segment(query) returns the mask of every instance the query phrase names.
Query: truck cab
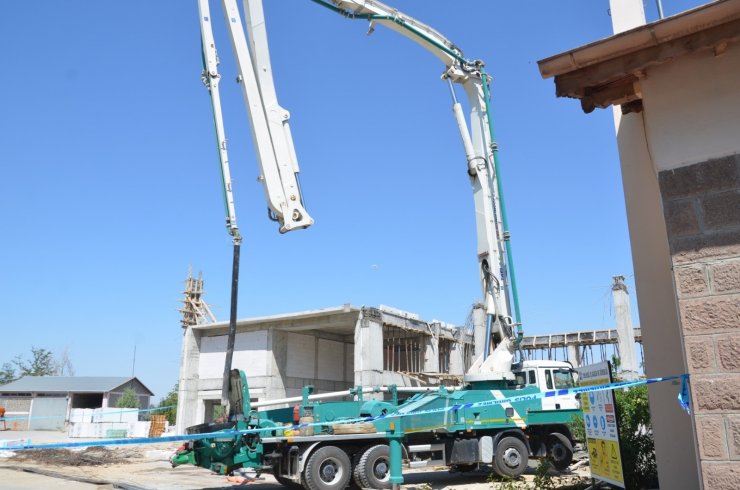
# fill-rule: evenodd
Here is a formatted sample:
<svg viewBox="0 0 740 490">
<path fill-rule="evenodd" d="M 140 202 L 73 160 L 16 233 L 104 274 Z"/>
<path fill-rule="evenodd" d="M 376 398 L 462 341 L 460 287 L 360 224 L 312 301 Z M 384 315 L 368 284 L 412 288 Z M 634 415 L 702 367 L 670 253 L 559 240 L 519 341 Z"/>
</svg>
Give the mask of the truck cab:
<svg viewBox="0 0 740 490">
<path fill-rule="evenodd" d="M 526 360 L 521 363 L 513 365 L 512 370 L 515 375 L 517 385 L 523 387 L 536 386 L 543 392 L 576 387 L 576 373 L 571 364 L 567 362 L 546 360 Z M 580 403 L 574 393 L 565 395 L 542 398 L 542 410 L 575 409 L 580 409 Z"/>
</svg>

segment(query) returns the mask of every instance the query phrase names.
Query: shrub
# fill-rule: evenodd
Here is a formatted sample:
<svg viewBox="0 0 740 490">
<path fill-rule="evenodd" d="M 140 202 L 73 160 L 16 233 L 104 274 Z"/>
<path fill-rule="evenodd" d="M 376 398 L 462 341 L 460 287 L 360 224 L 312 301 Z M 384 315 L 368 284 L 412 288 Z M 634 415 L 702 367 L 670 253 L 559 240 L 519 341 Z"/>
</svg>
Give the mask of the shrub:
<svg viewBox="0 0 740 490">
<path fill-rule="evenodd" d="M 178 398 L 178 389 L 179 385 L 176 383 L 171 391 L 167 395 L 166 397 L 162 399 L 158 405 L 158 407 L 172 407 L 167 409 L 156 412 L 160 414 L 165 415 L 170 425 L 174 425 L 176 421 Z"/>
<path fill-rule="evenodd" d="M 647 386 L 643 385 L 625 390 L 614 390 L 618 410 L 620 443 L 622 458 L 622 466 L 627 488 L 657 488 L 658 483 L 654 444 L 649 407 Z"/>
<path fill-rule="evenodd" d="M 127 387 L 116 403 L 116 408 L 139 408 L 139 399 L 134 389 L 130 387 Z"/>
<path fill-rule="evenodd" d="M 586 439 L 586 433 L 584 419 L 582 414 L 577 414 L 572 416 L 571 421 L 568 425 L 570 431 L 573 439 L 577 442 L 581 443 L 585 443 Z"/>
</svg>

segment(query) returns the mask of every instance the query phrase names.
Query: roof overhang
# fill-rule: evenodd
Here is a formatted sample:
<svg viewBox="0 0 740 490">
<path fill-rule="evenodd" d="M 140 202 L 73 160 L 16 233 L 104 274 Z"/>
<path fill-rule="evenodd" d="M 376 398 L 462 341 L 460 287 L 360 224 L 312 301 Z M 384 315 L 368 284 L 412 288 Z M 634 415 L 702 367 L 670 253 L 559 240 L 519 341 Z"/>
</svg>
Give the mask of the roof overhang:
<svg viewBox="0 0 740 490">
<path fill-rule="evenodd" d="M 555 77 L 556 96 L 580 99 L 583 112 L 590 113 L 596 108 L 605 108 L 611 105 L 621 105 L 623 113 L 642 111 L 640 79 L 644 77 L 646 69 L 697 52 L 711 50 L 717 55 L 722 54 L 730 44 L 740 42 L 740 0 L 718 0 L 702 6 L 545 59 L 538 62 L 540 72 L 543 78 Z"/>
</svg>

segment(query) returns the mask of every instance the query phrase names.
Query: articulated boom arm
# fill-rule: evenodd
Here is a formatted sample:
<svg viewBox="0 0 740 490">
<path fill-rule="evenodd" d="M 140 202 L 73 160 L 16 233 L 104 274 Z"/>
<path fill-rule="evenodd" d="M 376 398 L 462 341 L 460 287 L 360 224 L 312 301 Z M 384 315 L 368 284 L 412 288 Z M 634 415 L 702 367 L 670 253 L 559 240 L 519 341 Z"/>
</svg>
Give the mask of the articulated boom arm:
<svg viewBox="0 0 740 490">
<path fill-rule="evenodd" d="M 377 24 L 383 25 L 401 34 L 422 46 L 442 61 L 445 67 L 442 76 L 450 85 L 453 101 L 453 112 L 459 129 L 467 160 L 467 170 L 473 191 L 476 217 L 477 247 L 481 285 L 487 317 L 487 345 L 482 347 L 483 354 L 468 371 L 470 380 L 510 378 L 514 349 L 522 335 L 519 320 L 518 302 L 500 176 L 497 171 L 497 152 L 489 105 L 489 80 L 482 61 L 465 59 L 461 50 L 436 30 L 376 0 L 311 0 L 349 19 L 368 20 L 371 33 Z M 243 0 L 251 50 L 247 48 L 240 16 L 235 0 L 222 0 L 227 24 L 235 54 L 261 168 L 270 208 L 280 222 L 282 231 L 309 226 L 313 221 L 303 208 L 296 176 L 298 168 L 288 124 L 288 113 L 278 105 L 273 82 L 263 13 L 262 0 Z M 222 153 L 222 168 L 225 160 L 225 141 L 219 131 L 220 108 L 216 110 L 217 96 L 213 98 L 218 76 L 205 75 L 210 82 L 220 148 L 224 149 Z M 204 35 L 204 50 L 209 75 L 215 68 L 215 47 L 211 50 L 213 34 Z M 468 99 L 470 129 L 452 84 L 461 84 Z M 210 32 L 211 27 L 207 13 L 207 0 L 199 0 L 201 7 L 201 28 Z M 517 322 L 511 318 L 512 301 Z"/>
<path fill-rule="evenodd" d="M 442 61 L 446 67 L 441 78 L 449 80 L 453 101 L 453 111 L 460 133 L 467 159 L 467 168 L 473 191 L 476 215 L 477 245 L 481 285 L 487 317 L 486 337 L 491 345 L 483 346 L 483 354 L 468 371 L 468 380 L 510 378 L 514 349 L 522 335 L 520 327 L 517 339 L 513 331 L 515 324 L 510 313 L 509 288 L 506 277 L 511 277 L 516 317 L 519 317 L 511 254 L 499 174 L 497 170 L 497 151 L 489 108 L 488 78 L 482 61 L 465 59 L 461 50 L 436 30 L 376 0 L 311 0 L 348 18 L 368 20 L 371 33 L 375 24 L 381 24 L 401 34 L 422 46 Z M 461 105 L 456 98 L 453 82 L 462 85 L 468 99 L 470 124 L 469 130 Z M 488 356 L 492 345 L 496 349 Z"/>
</svg>

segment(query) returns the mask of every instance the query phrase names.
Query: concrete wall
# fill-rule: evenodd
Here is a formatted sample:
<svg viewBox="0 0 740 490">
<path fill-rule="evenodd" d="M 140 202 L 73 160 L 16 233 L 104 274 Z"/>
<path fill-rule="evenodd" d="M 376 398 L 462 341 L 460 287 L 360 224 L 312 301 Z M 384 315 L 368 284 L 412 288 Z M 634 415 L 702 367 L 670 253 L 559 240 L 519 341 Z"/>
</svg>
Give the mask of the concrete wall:
<svg viewBox="0 0 740 490">
<path fill-rule="evenodd" d="M 184 434 L 186 428 L 197 424 L 196 417 L 199 405 L 197 390 L 198 378 L 198 366 L 199 362 L 198 339 L 192 326 L 183 330 L 179 380 L 178 385 L 178 397 L 176 427 L 176 432 L 180 434 Z"/>
<path fill-rule="evenodd" d="M 301 395 L 301 389 L 304 385 L 313 384 L 318 392 L 337 391 L 351 387 L 353 380 L 351 359 L 352 344 L 335 340 L 320 338 L 315 335 L 269 329 L 237 333 L 232 364 L 234 368 L 244 370 L 248 375 L 250 394 L 258 400 L 296 396 Z M 199 341 L 198 390 L 202 399 L 220 399 L 221 384 L 227 337 L 223 336 L 202 336 Z"/>
<path fill-rule="evenodd" d="M 354 379 L 354 347 L 352 343 L 336 339 L 319 337 L 313 333 L 299 333 L 270 328 L 262 329 L 255 328 L 245 332 L 237 332 L 232 363 L 233 367 L 247 372 L 250 394 L 252 401 L 299 396 L 304 385 L 314 385 L 317 392 L 341 391 L 352 387 Z M 190 426 L 209 421 L 214 405 L 220 403 L 227 336 L 223 335 L 210 336 L 199 330 L 190 328 L 184 332 L 179 391 L 177 431 L 181 433 Z"/>
<path fill-rule="evenodd" d="M 648 69 L 641 83 L 644 112 L 617 117 L 619 147 L 630 232 L 647 375 L 654 376 L 691 372 L 693 410 L 691 418 L 679 409 L 675 399 L 675 387 L 659 383 L 649 389 L 661 488 L 740 488 L 740 310 L 740 84 L 740 49 L 735 45 L 719 56 L 709 51 L 688 56 Z"/>
<path fill-rule="evenodd" d="M 232 365 L 236 368 L 245 370 L 252 376 L 262 376 L 270 374 L 268 370 L 269 366 L 267 362 L 269 354 L 267 350 L 268 340 L 268 331 L 262 331 L 236 333 Z M 227 335 L 204 337 L 200 338 L 200 351 L 198 373 L 199 379 L 217 378 L 221 379 L 223 375 L 227 340 Z"/>
</svg>

